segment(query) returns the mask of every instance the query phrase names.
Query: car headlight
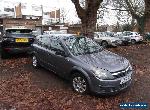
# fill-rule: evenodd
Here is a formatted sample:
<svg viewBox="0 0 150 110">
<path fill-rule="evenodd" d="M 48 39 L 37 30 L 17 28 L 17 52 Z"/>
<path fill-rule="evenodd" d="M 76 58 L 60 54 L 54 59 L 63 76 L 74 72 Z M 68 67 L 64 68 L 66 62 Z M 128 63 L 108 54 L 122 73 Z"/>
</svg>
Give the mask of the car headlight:
<svg viewBox="0 0 150 110">
<path fill-rule="evenodd" d="M 116 40 L 109 40 L 112 42 L 116 42 Z"/>
<path fill-rule="evenodd" d="M 114 78 L 110 73 L 109 71 L 102 69 L 93 69 L 92 71 L 95 76 L 96 77 L 100 79 L 107 80 L 105 79 L 111 80 L 109 79 L 114 79 Z"/>
</svg>

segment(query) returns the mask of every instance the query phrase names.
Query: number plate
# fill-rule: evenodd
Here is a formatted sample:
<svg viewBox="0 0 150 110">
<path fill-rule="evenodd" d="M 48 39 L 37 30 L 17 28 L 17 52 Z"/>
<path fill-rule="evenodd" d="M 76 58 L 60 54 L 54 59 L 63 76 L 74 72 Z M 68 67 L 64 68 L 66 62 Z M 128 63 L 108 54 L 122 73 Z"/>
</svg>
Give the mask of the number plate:
<svg viewBox="0 0 150 110">
<path fill-rule="evenodd" d="M 17 37 L 16 42 L 28 42 L 28 38 L 18 38 Z"/>
<path fill-rule="evenodd" d="M 121 79 L 120 85 L 121 84 L 123 84 L 127 82 L 131 79 L 131 74 L 130 74 L 122 78 Z"/>
</svg>

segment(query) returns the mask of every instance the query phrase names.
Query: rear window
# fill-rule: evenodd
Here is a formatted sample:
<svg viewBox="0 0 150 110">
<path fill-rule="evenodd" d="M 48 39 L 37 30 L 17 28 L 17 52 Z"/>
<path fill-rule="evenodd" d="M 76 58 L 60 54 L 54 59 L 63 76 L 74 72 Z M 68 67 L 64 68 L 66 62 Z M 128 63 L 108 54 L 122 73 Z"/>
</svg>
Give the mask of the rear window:
<svg viewBox="0 0 150 110">
<path fill-rule="evenodd" d="M 11 38 L 11 36 L 14 37 L 33 37 L 33 35 L 31 34 L 26 34 L 21 33 L 17 34 L 6 34 L 9 35 Z"/>
<path fill-rule="evenodd" d="M 32 30 L 28 29 L 10 29 L 6 30 L 6 36 L 13 37 L 34 37 L 32 34 Z"/>
<path fill-rule="evenodd" d="M 30 29 L 9 29 L 5 31 L 7 32 L 5 33 L 18 34 L 23 34 L 28 33 L 32 33 L 32 30 Z"/>
</svg>

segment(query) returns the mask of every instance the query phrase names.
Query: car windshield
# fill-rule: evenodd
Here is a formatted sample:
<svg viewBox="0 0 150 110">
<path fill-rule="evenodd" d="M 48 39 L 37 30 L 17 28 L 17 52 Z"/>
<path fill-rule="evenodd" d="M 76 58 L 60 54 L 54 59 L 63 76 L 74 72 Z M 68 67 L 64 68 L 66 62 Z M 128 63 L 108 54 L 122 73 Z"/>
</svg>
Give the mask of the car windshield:
<svg viewBox="0 0 150 110">
<path fill-rule="evenodd" d="M 96 53 L 102 51 L 103 49 L 100 45 L 93 41 L 92 39 L 84 37 L 69 37 L 65 39 L 63 40 L 65 40 L 65 44 L 72 54 L 76 56 L 81 55 Z"/>
</svg>

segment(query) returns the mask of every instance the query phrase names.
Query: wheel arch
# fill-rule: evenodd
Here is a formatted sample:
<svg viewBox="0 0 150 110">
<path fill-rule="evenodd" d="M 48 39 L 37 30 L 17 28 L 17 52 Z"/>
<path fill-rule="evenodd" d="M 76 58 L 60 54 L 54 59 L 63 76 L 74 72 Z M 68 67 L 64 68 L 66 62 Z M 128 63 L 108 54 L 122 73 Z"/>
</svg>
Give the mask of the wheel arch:
<svg viewBox="0 0 150 110">
<path fill-rule="evenodd" d="M 108 45 L 108 41 L 107 40 L 103 40 L 102 39 L 101 44 L 104 42 L 106 42 Z"/>
<path fill-rule="evenodd" d="M 74 67 L 73 68 L 70 72 L 70 76 L 71 76 L 76 73 L 81 73 L 87 80 L 89 84 L 89 87 L 91 87 L 90 84 L 91 86 L 91 81 L 89 76 L 85 70 L 79 67 L 76 66 Z"/>
</svg>

